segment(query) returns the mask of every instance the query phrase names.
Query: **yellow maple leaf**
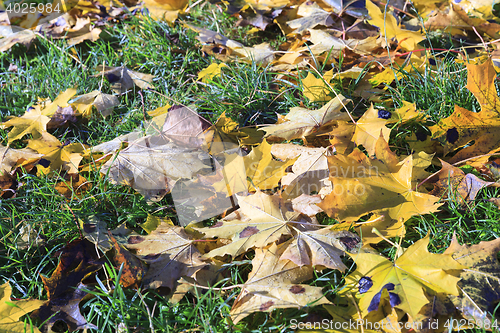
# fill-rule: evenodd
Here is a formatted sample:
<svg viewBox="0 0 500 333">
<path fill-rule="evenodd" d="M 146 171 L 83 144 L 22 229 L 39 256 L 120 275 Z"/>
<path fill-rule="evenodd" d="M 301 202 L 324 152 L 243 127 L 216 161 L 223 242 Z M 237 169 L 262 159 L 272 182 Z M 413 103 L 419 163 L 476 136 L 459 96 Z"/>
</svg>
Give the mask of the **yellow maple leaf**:
<svg viewBox="0 0 500 333">
<path fill-rule="evenodd" d="M 11 300 L 12 289 L 8 282 L 0 286 L 0 332 L 31 332 L 40 333 L 37 327 L 32 326 L 19 321 L 19 318 L 37 309 L 44 304 L 44 301 L 38 300 Z"/>
<path fill-rule="evenodd" d="M 397 22 L 395 17 L 390 13 L 382 13 L 378 6 L 369 0 L 366 3 L 366 7 L 371 18 L 368 23 L 379 28 L 381 36 L 390 39 L 395 38 L 405 50 L 411 51 L 416 49 L 418 43 L 426 38 L 418 32 L 402 29 Z"/>
<path fill-rule="evenodd" d="M 190 0 L 145 0 L 145 6 L 149 11 L 152 18 L 156 20 L 164 20 L 173 25 L 179 14 L 183 12 L 186 8 Z"/>
<path fill-rule="evenodd" d="M 478 101 L 481 107 L 481 112 L 474 112 L 455 105 L 455 110 L 449 117 L 440 120 L 438 124 L 429 128 L 433 134 L 432 138 L 437 140 L 444 144 L 445 154 L 464 146 L 473 140 L 474 144 L 465 147 L 452 157 L 448 162 L 452 164 L 456 162 L 480 155 L 485 154 L 498 148 L 500 144 L 500 102 L 495 85 L 496 73 L 491 60 L 489 60 L 480 65 L 468 64 L 467 69 L 468 73 L 467 88 L 471 91 Z"/>
<path fill-rule="evenodd" d="M 271 146 L 265 139 L 262 144 L 252 149 L 252 152 L 243 158 L 244 164 L 245 164 L 246 174 L 251 180 L 249 184 L 249 188 L 254 191 L 257 188 L 261 190 L 273 189 L 277 186 L 279 181 L 286 173 L 286 169 L 295 162 L 296 158 L 283 162 L 278 161 L 273 159 L 271 152 Z"/>
<path fill-rule="evenodd" d="M 356 296 L 359 300 L 359 306 L 364 318 L 369 312 L 378 310 L 379 305 L 384 296 L 388 298 L 391 306 L 401 310 L 412 318 L 416 318 L 423 306 L 430 302 L 426 295 L 440 293 L 458 296 L 459 292 L 457 285 L 460 274 L 465 267 L 453 259 L 451 254 L 436 254 L 428 252 L 429 235 L 413 244 L 398 258 L 393 262 L 378 254 L 370 253 L 351 254 L 358 268 L 346 278 L 346 291 L 356 291 Z"/>
<path fill-rule="evenodd" d="M 388 142 L 391 130 L 385 126 L 386 125 L 391 114 L 384 110 L 376 110 L 372 103 L 370 107 L 365 113 L 355 124 L 355 131 L 352 140 L 358 145 L 362 145 L 367 151 L 370 156 L 375 154 L 375 146 L 382 133 L 383 138 Z"/>
<path fill-rule="evenodd" d="M 46 132 L 42 134 L 42 138 L 35 140 L 30 140 L 30 141 L 27 147 L 36 151 L 39 153 L 44 155 L 41 161 L 45 159 L 45 162 L 41 162 L 37 165 L 38 169 L 38 174 L 47 174 L 52 171 L 58 171 L 61 167 L 66 170 L 71 174 L 75 174 L 78 173 L 78 166 L 82 158 L 82 154 L 85 150 L 85 146 L 79 143 L 62 144 L 57 138 Z"/>
<path fill-rule="evenodd" d="M 7 121 L 2 124 L 2 128 L 15 127 L 8 133 L 8 142 L 9 144 L 16 140 L 20 139 L 27 134 L 31 134 L 35 139 L 40 138 L 46 131 L 50 118 L 42 114 L 39 108 L 31 108 L 27 110 L 23 116 L 13 118 Z"/>
<path fill-rule="evenodd" d="M 310 71 L 306 78 L 302 80 L 303 90 L 303 94 L 312 102 L 328 101 L 333 98 L 329 94 L 333 92 L 329 85 L 330 82 L 333 77 L 333 69 L 332 69 L 324 74 L 322 78 L 316 78 Z"/>
<path fill-rule="evenodd" d="M 209 82 L 211 80 L 216 77 L 220 77 L 220 76 L 222 72 L 222 68 L 227 67 L 227 65 L 223 63 L 219 64 L 213 63 L 211 65 L 199 72 L 197 81 L 198 80 L 200 80 L 205 83 Z"/>
<path fill-rule="evenodd" d="M 391 152 L 387 143 L 381 136 L 375 149 L 376 159 L 370 159 L 357 149 L 347 156 L 343 155 L 327 156 L 330 172 L 330 180 L 333 185 L 333 191 L 325 197 L 324 201 L 319 205 L 330 216 L 341 221 L 356 221 L 362 216 L 370 213 L 383 214 L 395 221 L 401 220 L 405 221 L 412 216 L 436 211 L 442 204 L 436 204 L 439 198 L 425 193 L 417 192 L 415 187 L 413 158 L 412 154 L 400 162 L 395 154 Z"/>
</svg>

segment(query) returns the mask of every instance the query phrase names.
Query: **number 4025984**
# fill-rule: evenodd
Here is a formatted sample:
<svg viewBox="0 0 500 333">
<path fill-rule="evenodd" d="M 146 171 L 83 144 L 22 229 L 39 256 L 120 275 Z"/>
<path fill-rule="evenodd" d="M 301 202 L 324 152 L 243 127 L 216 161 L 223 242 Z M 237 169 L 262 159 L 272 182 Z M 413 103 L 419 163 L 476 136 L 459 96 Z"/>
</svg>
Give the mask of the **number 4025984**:
<svg viewBox="0 0 500 333">
<path fill-rule="evenodd" d="M 42 13 L 61 13 L 62 9 L 60 7 L 60 3 L 56 3 L 54 6 L 52 3 L 42 4 L 44 3 L 8 3 L 5 11 L 9 14 L 17 14 Z"/>
<path fill-rule="evenodd" d="M 444 327 L 448 329 L 457 330 L 464 330 L 470 328 L 483 328 L 488 330 L 491 329 L 498 329 L 498 321 L 496 320 L 493 321 L 487 318 L 483 320 L 478 320 L 456 319 L 450 319 L 446 320 Z"/>
</svg>

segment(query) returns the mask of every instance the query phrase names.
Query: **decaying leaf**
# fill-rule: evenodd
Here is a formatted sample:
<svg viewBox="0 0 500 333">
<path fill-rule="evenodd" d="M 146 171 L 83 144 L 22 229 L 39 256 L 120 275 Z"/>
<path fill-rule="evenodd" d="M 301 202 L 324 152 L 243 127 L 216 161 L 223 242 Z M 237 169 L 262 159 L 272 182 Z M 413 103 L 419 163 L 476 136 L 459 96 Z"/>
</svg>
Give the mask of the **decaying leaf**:
<svg viewBox="0 0 500 333">
<path fill-rule="evenodd" d="M 497 254 L 500 250 L 500 239 L 489 241 L 484 241 L 478 244 L 470 246 L 464 245 L 459 245 L 455 235 L 450 245 L 444 253 L 452 256 L 457 262 L 466 267 L 460 275 L 461 280 L 458 283 L 458 287 L 461 291 L 461 295 L 450 296 L 453 303 L 461 313 L 463 317 L 475 323 L 477 327 L 489 329 L 494 327 L 493 322 L 499 318 L 490 316 L 495 312 L 496 306 L 500 300 L 500 264 L 497 258 Z"/>
<path fill-rule="evenodd" d="M 44 331 L 53 332 L 52 328 L 55 323 L 62 320 L 67 326 L 70 332 L 83 329 L 98 329 L 98 327 L 88 322 L 81 313 L 80 310 L 79 304 L 88 293 L 84 289 L 89 288 L 80 282 L 75 289 L 70 289 L 54 298 L 50 299 L 46 302 L 38 309 L 33 312 L 31 316 L 36 317 L 46 323 L 43 327 Z"/>
<path fill-rule="evenodd" d="M 309 266 L 299 266 L 288 260 L 280 260 L 284 250 L 286 248 L 286 244 L 277 245 L 274 243 L 264 248 L 257 248 L 255 251 L 255 256 L 252 262 L 253 270 L 249 273 L 248 280 L 241 286 L 242 291 L 235 301 L 230 312 L 233 322 L 236 323 L 253 312 L 260 311 L 264 311 L 268 312 L 278 308 L 301 308 L 311 304 L 317 305 L 330 303 L 324 296 L 321 288 L 315 287 L 300 283 L 312 278 L 313 269 Z"/>
<path fill-rule="evenodd" d="M 498 183 L 484 181 L 480 179 L 472 173 L 465 174 L 462 170 L 444 161 L 440 160 L 443 166 L 442 169 L 432 178 L 428 181 L 434 185 L 434 189 L 429 194 L 439 197 L 445 197 L 454 196 L 456 201 L 461 205 L 470 204 L 474 205 L 474 201 L 478 193 L 483 187 L 492 186 L 500 186 Z"/>
</svg>

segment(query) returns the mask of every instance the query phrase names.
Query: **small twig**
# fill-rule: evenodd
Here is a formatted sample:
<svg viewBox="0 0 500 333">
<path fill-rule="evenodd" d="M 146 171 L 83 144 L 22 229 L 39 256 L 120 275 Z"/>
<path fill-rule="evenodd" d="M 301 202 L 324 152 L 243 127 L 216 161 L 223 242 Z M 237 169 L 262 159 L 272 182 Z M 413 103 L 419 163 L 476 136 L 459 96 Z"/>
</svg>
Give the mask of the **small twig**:
<svg viewBox="0 0 500 333">
<path fill-rule="evenodd" d="M 490 53 L 488 49 L 487 45 L 482 37 L 478 32 L 474 26 L 472 26 L 472 28 L 476 34 L 482 42 L 483 46 L 488 54 L 489 56 L 490 54 Z"/>
<path fill-rule="evenodd" d="M 185 13 L 189 13 L 190 10 L 197 5 L 203 1 L 205 0 L 199 0 L 189 6 L 186 10 Z"/>
</svg>

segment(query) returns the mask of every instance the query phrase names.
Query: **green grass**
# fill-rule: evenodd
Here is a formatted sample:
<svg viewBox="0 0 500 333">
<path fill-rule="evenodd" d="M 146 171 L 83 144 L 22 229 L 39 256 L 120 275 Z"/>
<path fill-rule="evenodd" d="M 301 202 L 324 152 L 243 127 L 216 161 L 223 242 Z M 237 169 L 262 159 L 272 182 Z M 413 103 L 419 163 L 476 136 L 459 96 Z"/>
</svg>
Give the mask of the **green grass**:
<svg viewBox="0 0 500 333">
<path fill-rule="evenodd" d="M 54 132 L 58 138 L 93 145 L 107 141 L 140 127 L 144 121 L 144 112 L 171 103 L 193 104 L 203 116 L 212 121 L 224 112 L 243 126 L 275 122 L 278 113 L 284 114 L 292 107 L 304 104 L 313 108 L 321 104 L 309 104 L 297 87 L 274 81 L 272 70 L 251 64 L 228 63 L 221 78 L 205 84 L 197 81 L 198 72 L 216 60 L 203 54 L 193 32 L 178 23 L 173 27 L 161 22 L 133 18 L 110 29 L 96 43 L 86 42 L 71 48 L 63 41 L 40 38 L 29 49 L 16 45 L 11 51 L 0 54 L 0 84 L 2 88 L 0 111 L 3 122 L 9 116 L 19 116 L 40 97 L 54 99 L 60 92 L 75 86 L 79 95 L 98 89 L 110 94 L 109 84 L 95 76 L 97 65 L 118 66 L 125 65 L 130 69 L 155 75 L 154 91 L 132 91 L 120 96 L 120 105 L 109 118 L 97 117 Z M 147 214 L 174 217 L 171 200 L 167 197 L 158 203 L 149 203 L 129 187 L 112 185 L 96 171 L 85 174 L 92 187 L 79 198 L 75 196 L 67 200 L 53 188 L 63 176 L 41 177 L 26 173 L 18 178 L 20 185 L 15 198 L 0 199 L 0 282 L 10 282 L 13 288 L 13 296 L 19 298 L 46 298 L 41 276 L 50 276 L 58 262 L 57 252 L 69 242 L 79 237 L 78 219 L 98 218 L 113 228 L 124 222 L 132 229 L 145 221 Z M 172 304 L 156 291 L 123 289 L 118 282 L 119 273 L 108 263 L 105 270 L 113 289 L 99 276 L 96 287 L 88 292 L 94 296 L 81 302 L 81 310 L 87 320 L 104 332 L 141 331 L 178 332 L 182 331 L 211 332 L 288 332 L 292 318 L 301 321 L 330 317 L 322 307 L 311 307 L 301 311 L 290 309 L 251 315 L 235 326 L 230 323 L 229 310 L 239 292 L 237 288 L 223 293 L 213 290 L 183 298 L 178 304 Z M 446 199 L 441 212 L 413 218 L 407 223 L 408 231 L 402 244 L 407 247 L 430 232 L 432 239 L 430 251 L 443 252 L 455 232 L 460 243 L 472 244 L 500 238 L 500 210 L 485 199 L 498 196 L 500 190 L 488 188 L 480 191 L 474 208 L 459 207 L 453 199 Z M 404 73 L 402 79 L 388 86 L 386 92 L 395 107 L 401 106 L 403 100 L 417 103 L 417 107 L 426 111 L 433 123 L 450 114 L 456 104 L 470 110 L 478 110 L 478 104 L 466 88 L 466 70 L 460 65 L 445 59 L 423 73 Z M 196 25 L 228 33 L 229 37 L 250 45 L 270 40 L 277 45 L 273 34 L 247 35 L 244 28 L 231 29 L 236 19 L 218 11 L 216 20 L 206 12 L 217 7 L 207 4 L 203 12 L 194 10 L 186 19 Z M 244 282 L 250 269 L 251 252 L 227 265 L 224 280 L 217 288 Z M 316 273 L 311 285 L 324 287 L 328 298 L 335 301 L 335 293 L 342 287 L 344 274 L 331 270 Z M 336 91 L 352 99 L 360 114 L 369 106 L 369 102 L 353 95 L 356 83 L 334 83 Z M 31 244 L 26 248 L 20 247 L 21 227 L 31 226 L 42 245 Z M 416 125 L 411 124 L 396 131 L 392 142 L 401 147 Z M 1 143 L 6 145 L 7 131 L 0 130 Z M 394 255 L 394 248 L 381 248 L 383 253 L 390 256 Z M 10 63 L 19 67 L 17 72 L 8 72 Z M 74 52 L 81 63 L 68 56 Z M 64 325 L 55 325 L 64 331 Z"/>
</svg>

